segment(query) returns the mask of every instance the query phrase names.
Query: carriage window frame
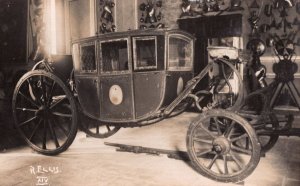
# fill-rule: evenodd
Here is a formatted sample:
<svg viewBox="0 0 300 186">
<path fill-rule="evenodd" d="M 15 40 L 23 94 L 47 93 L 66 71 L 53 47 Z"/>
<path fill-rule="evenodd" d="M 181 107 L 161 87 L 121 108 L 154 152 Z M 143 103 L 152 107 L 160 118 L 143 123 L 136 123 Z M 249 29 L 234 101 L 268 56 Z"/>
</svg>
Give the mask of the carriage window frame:
<svg viewBox="0 0 300 186">
<path fill-rule="evenodd" d="M 88 42 L 80 44 L 79 56 L 80 64 L 79 69 L 80 67 L 80 72 L 83 73 L 88 73 L 92 74 L 97 73 L 98 69 L 97 56 L 97 46 L 95 41 L 90 41 L 92 42 Z M 82 68 L 83 64 L 82 57 L 82 49 L 83 47 L 87 47 L 88 46 L 94 46 L 94 53 L 95 61 L 94 59 L 95 66 L 94 70 L 83 70 Z"/>
<path fill-rule="evenodd" d="M 194 67 L 193 60 L 194 62 L 194 43 L 193 39 L 190 38 L 186 36 L 179 34 L 171 34 L 169 35 L 168 36 L 168 49 L 167 47 L 168 55 L 168 65 L 167 69 L 171 71 L 192 71 Z M 170 39 L 173 38 L 174 38 L 183 40 L 189 43 L 190 43 L 191 49 L 191 54 L 190 59 L 191 57 L 191 62 L 190 66 L 182 66 L 184 67 L 177 66 L 171 67 L 170 65 L 171 61 L 170 54 Z"/>
<path fill-rule="evenodd" d="M 147 36 L 145 37 L 133 37 L 133 51 L 134 69 L 135 71 L 148 70 L 157 70 L 158 66 L 157 61 L 158 61 L 157 58 L 157 37 L 155 36 Z M 138 67 L 137 64 L 137 53 L 136 48 L 137 50 L 136 41 L 140 41 L 143 40 L 141 41 L 146 40 L 154 40 L 155 42 L 155 65 L 143 67 Z"/>
<path fill-rule="evenodd" d="M 129 38 L 126 37 L 126 38 L 111 39 L 105 40 L 99 42 L 99 52 L 100 70 L 102 74 L 126 74 L 131 72 L 131 67 L 132 69 L 130 58 L 130 42 Z M 126 41 L 127 45 L 127 54 L 128 68 L 127 70 L 105 71 L 104 72 L 103 66 L 103 62 L 102 53 L 103 55 L 102 45 L 103 43 L 107 43 L 118 42 L 119 41 Z"/>
</svg>

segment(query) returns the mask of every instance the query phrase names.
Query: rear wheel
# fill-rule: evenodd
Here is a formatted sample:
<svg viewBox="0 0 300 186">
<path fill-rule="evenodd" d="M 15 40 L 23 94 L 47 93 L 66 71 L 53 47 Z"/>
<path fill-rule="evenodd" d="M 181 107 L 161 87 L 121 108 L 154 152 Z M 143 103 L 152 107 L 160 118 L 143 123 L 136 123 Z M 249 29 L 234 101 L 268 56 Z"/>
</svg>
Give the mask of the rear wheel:
<svg viewBox="0 0 300 186">
<path fill-rule="evenodd" d="M 202 175 L 217 181 L 228 182 L 237 182 L 241 181 L 251 174 L 257 166 L 260 159 L 260 147 L 259 142 L 254 130 L 246 120 L 234 113 L 223 110 L 209 110 L 209 111 L 202 113 L 195 122 L 190 125 L 187 135 L 187 146 L 189 157 L 194 168 Z"/>
<path fill-rule="evenodd" d="M 266 153 L 268 151 L 275 145 L 279 138 L 279 134 L 263 134 L 264 131 L 271 132 L 279 128 L 279 120 L 275 114 L 271 111 L 267 111 L 265 104 L 265 100 L 268 99 L 262 94 L 255 94 L 255 93 L 250 95 L 246 98 L 245 103 L 241 108 L 239 112 L 239 115 L 246 119 L 252 126 L 256 131 L 259 140 L 261 144 L 261 149 L 262 153 Z"/>
<path fill-rule="evenodd" d="M 89 136 L 97 138 L 107 138 L 115 134 L 120 128 L 120 127 L 108 125 L 109 124 L 104 124 L 99 121 L 89 118 L 85 117 L 84 124 L 83 128 L 86 134 Z"/>
<path fill-rule="evenodd" d="M 72 144 L 77 132 L 77 111 L 75 101 L 72 94 L 67 86 L 56 76 L 48 72 L 37 70 L 26 73 L 17 84 L 14 92 L 12 105 L 13 109 L 13 114 L 15 122 L 15 127 L 31 148 L 38 152 L 45 155 L 55 155 L 64 151 Z"/>
</svg>

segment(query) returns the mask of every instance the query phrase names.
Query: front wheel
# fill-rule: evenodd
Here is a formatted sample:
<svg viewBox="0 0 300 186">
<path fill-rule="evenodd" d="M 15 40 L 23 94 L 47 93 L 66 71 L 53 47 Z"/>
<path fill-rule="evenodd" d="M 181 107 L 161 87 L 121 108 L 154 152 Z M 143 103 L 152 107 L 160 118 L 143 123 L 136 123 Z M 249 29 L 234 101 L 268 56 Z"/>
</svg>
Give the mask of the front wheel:
<svg viewBox="0 0 300 186">
<path fill-rule="evenodd" d="M 252 173 L 258 164 L 260 159 L 260 145 L 258 139 L 254 130 L 246 120 L 236 114 L 235 113 L 223 110 L 210 110 L 203 113 L 190 126 L 187 133 L 187 148 L 190 159 L 194 169 L 204 176 L 217 181 L 228 182 L 238 182 L 243 180 Z"/>
<path fill-rule="evenodd" d="M 63 81 L 53 74 L 42 70 L 35 70 L 27 73 L 21 78 L 17 84 L 14 92 L 12 106 L 14 119 L 16 128 L 28 145 L 38 152 L 45 155 L 55 155 L 64 151 L 72 144 L 77 132 L 77 111 L 75 101 L 73 96 L 69 89 Z"/>
</svg>

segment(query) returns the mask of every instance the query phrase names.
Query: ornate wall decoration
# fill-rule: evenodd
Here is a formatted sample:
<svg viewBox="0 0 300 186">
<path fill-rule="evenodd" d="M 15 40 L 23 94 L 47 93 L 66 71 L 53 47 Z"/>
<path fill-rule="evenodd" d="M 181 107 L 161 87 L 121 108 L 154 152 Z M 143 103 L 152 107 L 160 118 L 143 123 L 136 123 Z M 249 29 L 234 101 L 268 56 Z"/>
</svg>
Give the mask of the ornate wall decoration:
<svg viewBox="0 0 300 186">
<path fill-rule="evenodd" d="M 250 14 L 249 20 L 252 19 L 253 21 L 249 21 L 252 29 L 252 33 L 254 32 L 256 33 L 251 35 L 259 35 L 255 37 L 261 38 L 265 42 L 267 46 L 271 46 L 274 44 L 275 40 L 284 39 L 292 40 L 292 42 L 300 44 L 300 39 L 299 34 L 300 26 L 299 15 L 297 12 L 297 3 L 293 0 L 262 0 L 264 1 L 251 0 L 246 2 L 252 2 L 252 4 L 248 6 Z M 276 55 L 271 47 L 266 50 L 267 57 L 269 55 Z M 295 52 L 299 52 L 299 49 L 296 49 Z M 257 23 L 253 24 L 256 19 Z M 256 3 L 260 1 L 260 4 Z"/>
<path fill-rule="evenodd" d="M 163 18 L 162 9 L 163 5 L 163 1 L 161 0 L 146 0 L 148 1 L 142 0 L 144 1 L 141 1 L 138 8 L 139 12 L 139 27 L 140 29 L 155 28 L 162 28 L 166 25 L 164 25 L 162 20 Z"/>
<path fill-rule="evenodd" d="M 198 16 L 215 15 L 219 15 L 225 12 L 238 11 L 245 9 L 241 6 L 242 2 L 241 0 L 182 0 L 181 8 L 182 12 L 183 13 L 179 16 L 181 17 L 190 16 Z"/>
<path fill-rule="evenodd" d="M 98 3 L 99 3 L 97 7 L 98 7 L 98 23 L 99 21 L 98 27 L 98 31 L 101 33 L 115 32 L 116 28 L 114 17 L 114 11 L 115 4 L 114 0 L 99 0 Z"/>
</svg>

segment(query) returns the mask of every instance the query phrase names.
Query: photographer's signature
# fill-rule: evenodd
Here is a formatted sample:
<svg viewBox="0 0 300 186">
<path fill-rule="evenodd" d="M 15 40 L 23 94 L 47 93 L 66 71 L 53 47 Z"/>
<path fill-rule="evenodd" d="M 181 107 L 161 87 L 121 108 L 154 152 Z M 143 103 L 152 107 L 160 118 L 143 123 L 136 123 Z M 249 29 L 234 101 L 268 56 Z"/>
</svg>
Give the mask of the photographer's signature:
<svg viewBox="0 0 300 186">
<path fill-rule="evenodd" d="M 48 186 L 50 185 L 49 176 L 52 174 L 58 174 L 62 172 L 62 170 L 57 166 L 44 166 L 38 165 L 36 166 L 30 166 L 29 168 L 30 174 L 35 175 L 36 177 L 36 185 L 39 186 Z"/>
</svg>

